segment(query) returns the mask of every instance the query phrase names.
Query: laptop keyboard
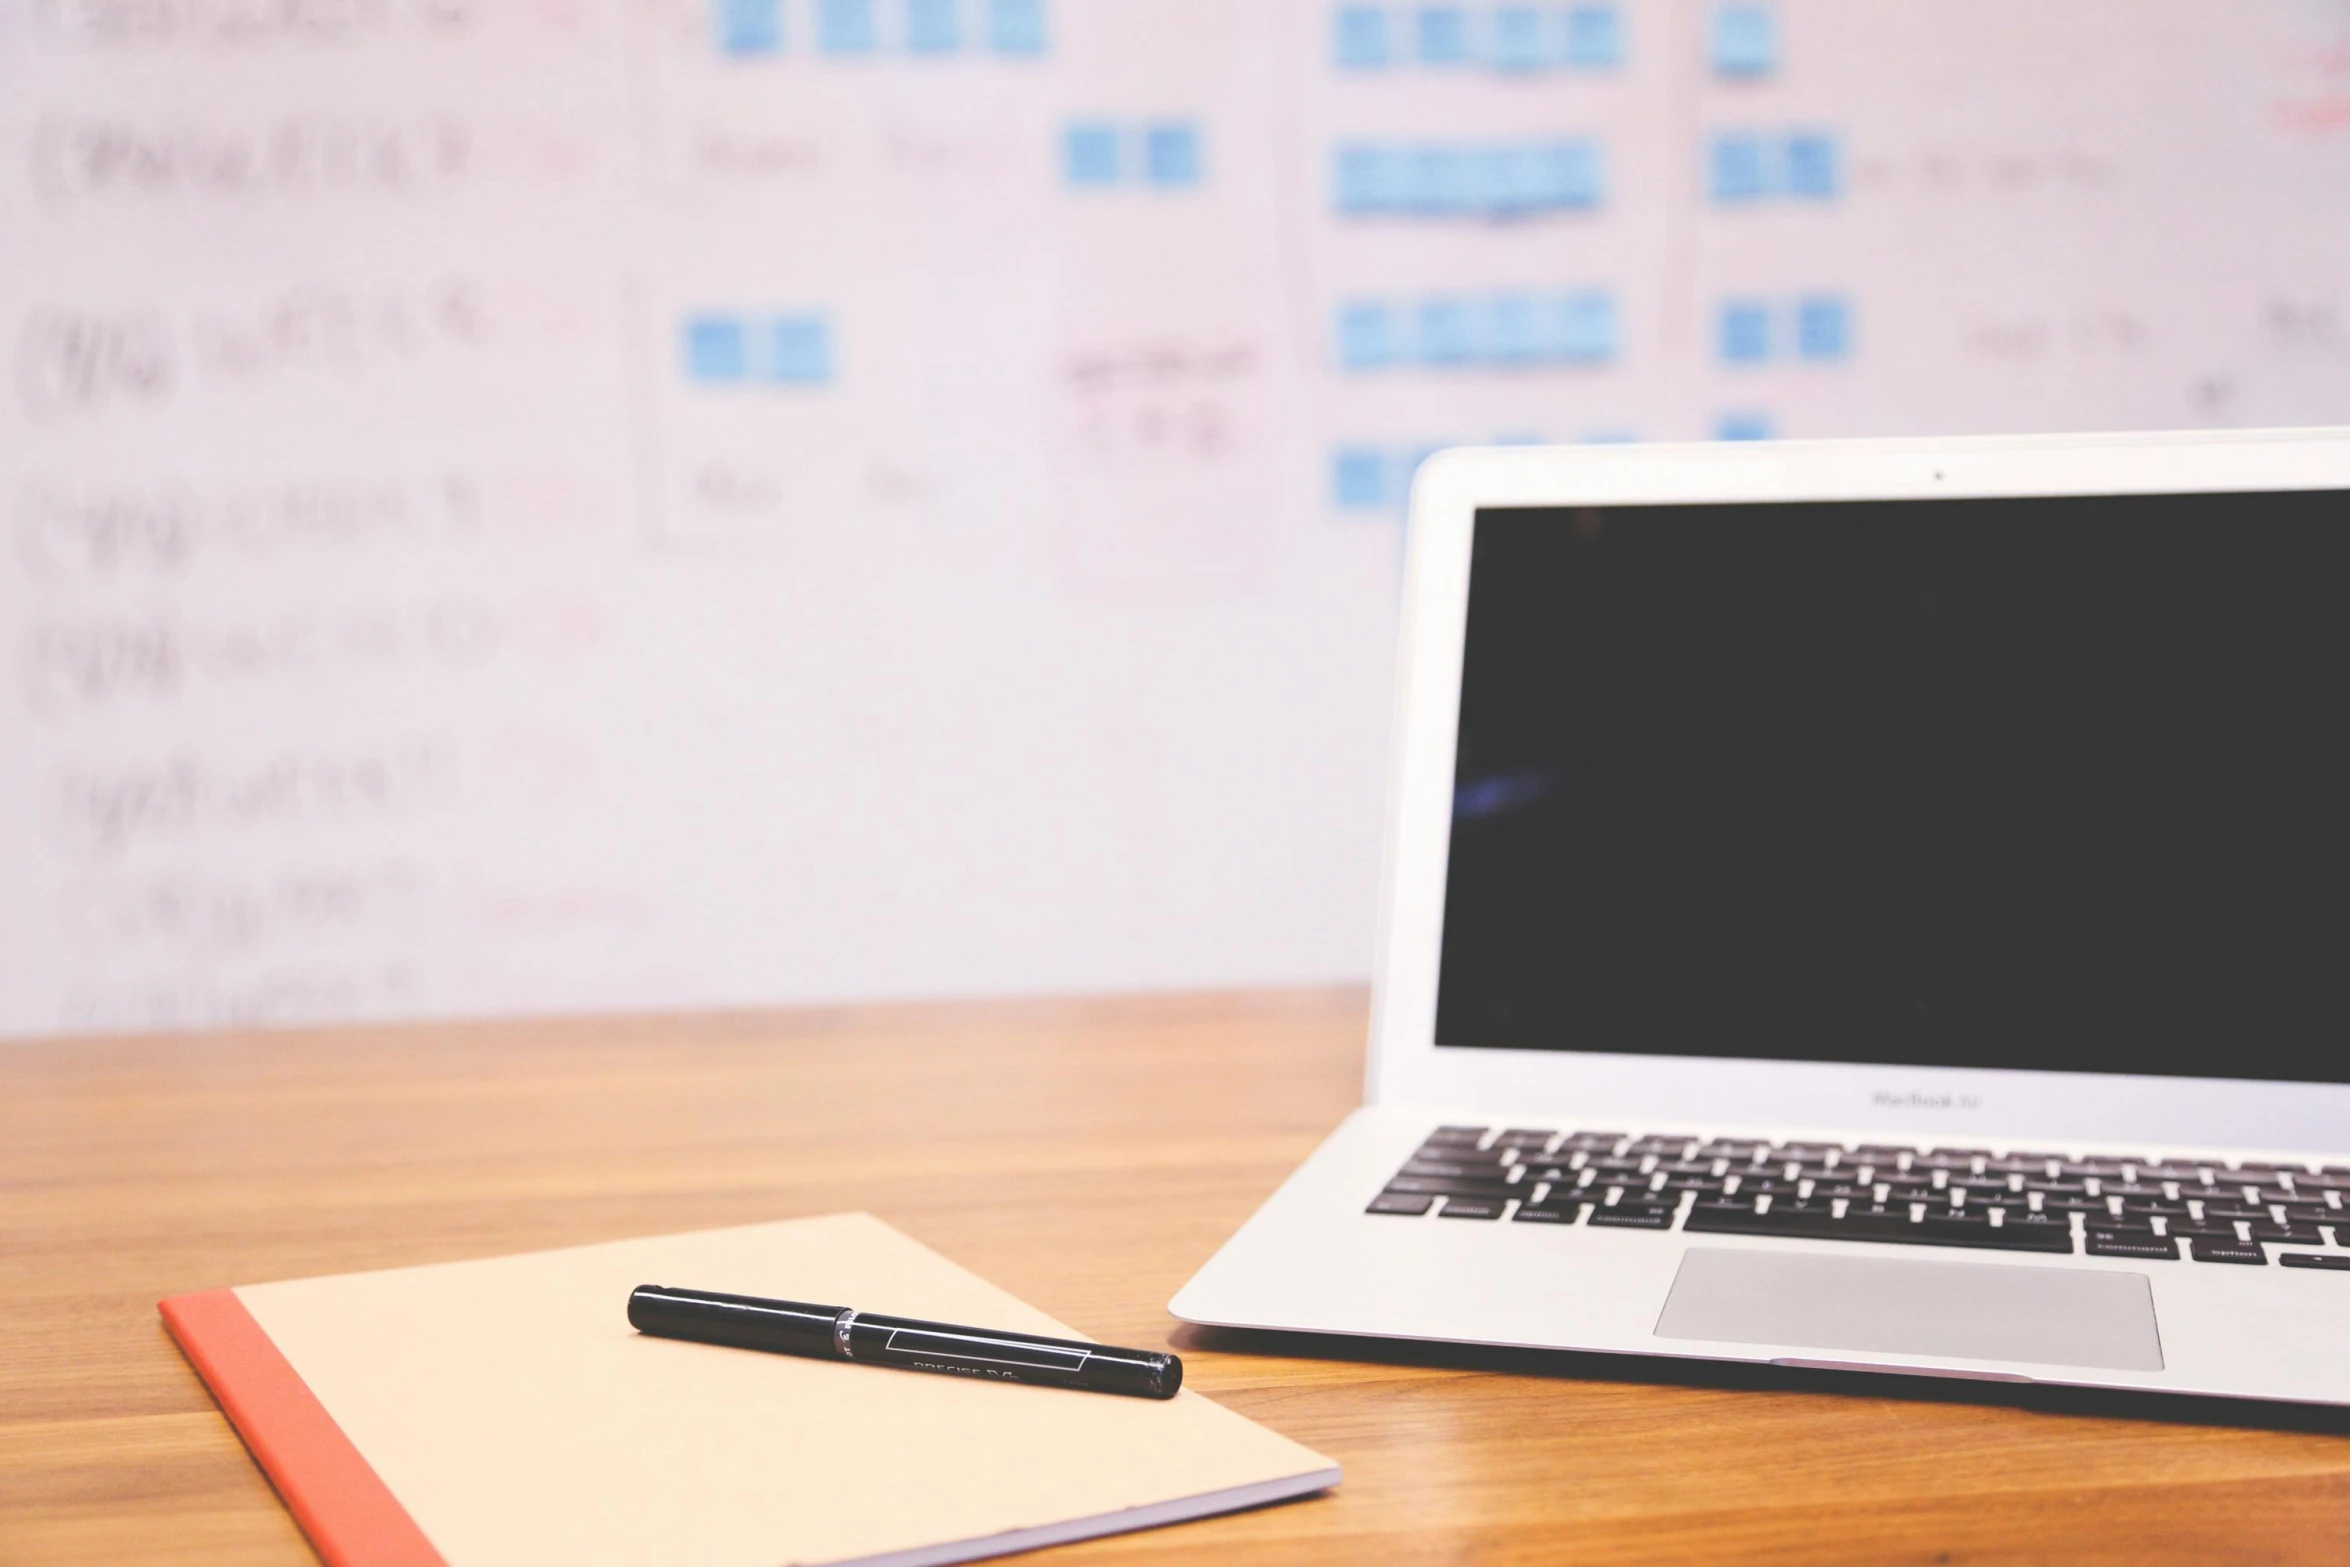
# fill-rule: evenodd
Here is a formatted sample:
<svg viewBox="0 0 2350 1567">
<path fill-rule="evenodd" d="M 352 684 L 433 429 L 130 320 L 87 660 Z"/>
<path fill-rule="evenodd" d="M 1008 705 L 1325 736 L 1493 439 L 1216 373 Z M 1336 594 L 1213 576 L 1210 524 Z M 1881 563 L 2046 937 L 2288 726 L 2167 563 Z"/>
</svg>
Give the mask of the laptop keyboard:
<svg viewBox="0 0 2350 1567">
<path fill-rule="evenodd" d="M 1844 1240 L 2242 1265 L 2268 1265 L 2270 1248 L 2310 1248 L 2277 1254 L 2285 1266 L 2350 1272 L 2350 1169 L 2154 1158 L 2072 1158 L 2058 1153 L 1698 1138 L 1685 1136 L 1448 1126 L 1431 1133 L 1367 1208 L 1372 1214 L 1821 1240 Z"/>
</svg>

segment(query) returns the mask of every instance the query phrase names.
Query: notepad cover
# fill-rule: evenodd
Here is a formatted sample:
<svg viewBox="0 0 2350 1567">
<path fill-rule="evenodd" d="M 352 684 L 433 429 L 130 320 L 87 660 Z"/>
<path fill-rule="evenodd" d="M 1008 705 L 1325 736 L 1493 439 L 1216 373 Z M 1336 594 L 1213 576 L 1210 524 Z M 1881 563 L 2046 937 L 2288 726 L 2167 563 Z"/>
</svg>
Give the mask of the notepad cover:
<svg viewBox="0 0 2350 1567">
<path fill-rule="evenodd" d="M 1325 1489 L 1340 1479 L 1335 1463 L 1189 1391 L 1163 1402 L 864 1367 L 644 1337 L 625 1323 L 625 1296 L 640 1283 L 865 1305 L 866 1309 L 1070 1337 L 1080 1336 L 868 1215 L 847 1214 L 473 1261 L 251 1286 L 164 1302 L 165 1319 L 331 1567 L 470 1567 L 558 1560 L 575 1567 L 676 1562 L 726 1567 L 859 1563 L 920 1567 L 1189 1518 Z"/>
</svg>

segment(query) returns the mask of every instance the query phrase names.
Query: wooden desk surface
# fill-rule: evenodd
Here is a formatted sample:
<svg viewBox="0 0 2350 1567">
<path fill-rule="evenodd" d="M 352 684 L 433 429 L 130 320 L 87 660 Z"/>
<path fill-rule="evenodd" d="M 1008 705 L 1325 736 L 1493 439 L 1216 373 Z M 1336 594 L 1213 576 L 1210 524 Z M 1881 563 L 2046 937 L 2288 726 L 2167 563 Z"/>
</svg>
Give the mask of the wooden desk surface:
<svg viewBox="0 0 2350 1567">
<path fill-rule="evenodd" d="M 1334 1497 L 1070 1548 L 1046 1559 L 1067 1562 L 1256 1561 L 2049 1563 L 2350 1561 L 2350 1421 L 2289 1411 L 2170 1406 L 1586 1357 L 1407 1352 L 1345 1360 L 1295 1358 L 1299 1346 L 1183 1331 L 1163 1311 L 1168 1296 L 1356 1100 L 1364 1005 L 1355 993 L 950 1006 L 166 1040 L 0 1044 L 0 1563 L 306 1561 L 306 1547 L 156 1320 L 160 1296 L 230 1283 L 470 1256 L 865 1207 L 1066 1321 L 1108 1340 L 1182 1347 L 1193 1385 L 1343 1461 L 1348 1482 Z"/>
</svg>

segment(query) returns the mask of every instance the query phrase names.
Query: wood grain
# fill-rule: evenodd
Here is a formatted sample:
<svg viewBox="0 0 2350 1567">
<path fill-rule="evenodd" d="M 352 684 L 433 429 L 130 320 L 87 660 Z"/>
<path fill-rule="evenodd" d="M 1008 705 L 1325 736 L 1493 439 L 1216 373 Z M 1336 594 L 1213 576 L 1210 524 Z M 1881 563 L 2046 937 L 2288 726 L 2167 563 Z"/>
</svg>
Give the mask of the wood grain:
<svg viewBox="0 0 2350 1567">
<path fill-rule="evenodd" d="M 1172 1292 L 1358 1098 L 1364 1001 L 1352 992 L 956 1005 L 0 1046 L 0 1563 L 284 1563 L 310 1559 L 298 1534 L 158 1324 L 159 1297 L 222 1285 L 864 1207 L 1097 1337 L 1183 1348 L 1191 1384 L 1342 1460 L 1348 1484 L 1331 1498 L 1061 1550 L 1066 1562 L 1441 1562 L 2076 1563 L 2350 1561 L 2350 1420 L 2312 1411 L 1999 1390 L 1619 1359 L 1340 1345 L 1182 1330 L 1163 1311 Z"/>
</svg>

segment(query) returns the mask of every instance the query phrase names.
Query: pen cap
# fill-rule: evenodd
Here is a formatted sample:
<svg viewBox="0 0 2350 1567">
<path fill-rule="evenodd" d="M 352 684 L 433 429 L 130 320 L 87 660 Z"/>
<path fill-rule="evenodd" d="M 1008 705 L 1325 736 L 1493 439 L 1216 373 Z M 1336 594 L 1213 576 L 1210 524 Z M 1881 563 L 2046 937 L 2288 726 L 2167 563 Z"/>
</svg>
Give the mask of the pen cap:
<svg viewBox="0 0 2350 1567">
<path fill-rule="evenodd" d="M 1085 1385 L 1098 1389 L 1160 1399 L 1172 1398 L 1182 1385 L 1183 1371 L 1181 1359 L 1174 1354 L 1100 1346 L 1093 1351 L 1086 1365 Z"/>
<path fill-rule="evenodd" d="M 627 1306 L 628 1321 L 642 1333 L 821 1358 L 839 1358 L 834 1326 L 845 1308 L 641 1285 L 631 1292 Z"/>
</svg>

